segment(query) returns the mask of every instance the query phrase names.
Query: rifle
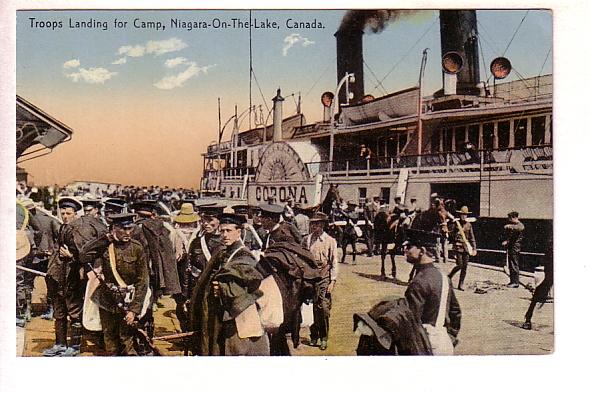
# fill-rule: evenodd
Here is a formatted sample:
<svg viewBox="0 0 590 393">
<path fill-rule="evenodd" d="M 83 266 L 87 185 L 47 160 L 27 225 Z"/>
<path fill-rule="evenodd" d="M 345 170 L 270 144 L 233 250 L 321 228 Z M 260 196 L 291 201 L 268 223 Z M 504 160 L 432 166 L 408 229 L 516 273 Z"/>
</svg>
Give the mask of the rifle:
<svg viewBox="0 0 590 393">
<path fill-rule="evenodd" d="M 119 296 L 122 293 L 117 289 L 113 291 L 113 286 L 106 282 L 102 276 L 96 272 L 90 262 L 87 262 L 86 264 L 94 274 L 99 281 L 101 285 L 103 285 L 112 298 L 119 309 L 125 314 L 128 312 L 128 308 L 124 301 L 120 301 L 119 297 L 114 292 L 116 291 Z M 156 356 L 162 356 L 159 350 L 155 346 L 149 336 L 144 330 L 137 327 L 137 323 L 133 323 L 135 324 L 129 326 L 133 329 L 136 336 L 145 342 L 150 348 Z"/>
<path fill-rule="evenodd" d="M 32 273 L 39 276 L 46 277 L 47 275 L 47 273 L 46 273 L 32 269 L 23 266 L 17 265 L 16 264 L 16 269 L 17 269 Z"/>
<path fill-rule="evenodd" d="M 447 216 L 456 224 L 460 235 L 463 242 L 467 249 L 467 251 L 470 256 L 474 256 L 475 252 L 473 248 L 467 239 L 462 226 L 459 219 L 455 218 L 451 213 L 447 212 Z"/>
</svg>

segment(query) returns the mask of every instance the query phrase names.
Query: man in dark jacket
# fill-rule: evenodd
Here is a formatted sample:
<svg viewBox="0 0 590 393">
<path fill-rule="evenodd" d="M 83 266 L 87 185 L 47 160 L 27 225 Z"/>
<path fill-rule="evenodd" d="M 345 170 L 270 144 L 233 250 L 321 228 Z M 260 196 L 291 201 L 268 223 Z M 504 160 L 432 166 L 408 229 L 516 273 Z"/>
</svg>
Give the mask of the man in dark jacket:
<svg viewBox="0 0 590 393">
<path fill-rule="evenodd" d="M 264 229 L 268 230 L 268 234 L 263 241 L 263 250 L 267 248 L 275 242 L 285 242 L 301 244 L 302 238 L 295 225 L 282 220 L 283 207 L 275 204 L 264 204 L 259 206 L 262 225 Z"/>
<path fill-rule="evenodd" d="M 181 291 L 174 248 L 169 236 L 169 232 L 162 221 L 157 216 L 159 208 L 157 201 L 149 200 L 144 200 L 133 203 L 131 207 L 138 216 L 136 229 L 133 235 L 134 239 L 139 241 L 146 251 L 150 265 L 150 284 L 152 285 L 154 294 L 154 300 L 158 298 L 162 293 L 168 295 L 174 295 L 182 292 Z"/>
<path fill-rule="evenodd" d="M 124 213 L 108 217 L 112 221 L 110 232 L 86 244 L 82 250 L 80 258 L 82 263 L 100 266 L 104 280 L 93 295 L 93 299 L 97 299 L 100 307 L 100 316 L 104 338 L 106 352 L 110 355 L 138 355 L 133 345 L 133 326 L 139 318 L 143 310 L 149 283 L 149 271 L 146 256 L 142 245 L 131 237 L 135 225 L 133 221 L 134 214 Z M 133 286 L 133 295 L 128 290 L 129 286 Z"/>
<path fill-rule="evenodd" d="M 103 234 L 96 228 L 79 219 L 76 212 L 82 209 L 82 204 L 74 198 L 64 197 L 59 200 L 58 204 L 63 222 L 59 231 L 58 242 L 59 250 L 49 262 L 47 277 L 48 291 L 53 301 L 55 325 L 56 344 L 43 352 L 43 356 L 75 356 L 79 354 L 83 328 L 81 323 L 86 281 L 84 269 L 79 260 L 80 251 L 87 242 L 98 237 Z M 68 317 L 71 323 L 70 330 L 70 339 L 67 343 L 68 329 Z"/>
<path fill-rule="evenodd" d="M 194 337 L 194 353 L 201 356 L 214 355 L 270 355 L 268 337 L 261 325 L 255 301 L 263 295 L 259 288 L 263 276 L 256 268 L 257 262 L 241 241 L 241 229 L 245 221 L 245 216 L 227 213 L 220 216 L 220 230 L 225 249 L 213 256 L 200 276 L 192 296 L 192 330 L 197 332 Z"/>
<path fill-rule="evenodd" d="M 461 324 L 461 310 L 450 283 L 450 279 L 435 267 L 433 263 L 433 249 L 436 245 L 437 234 L 423 231 L 408 229 L 405 250 L 407 261 L 416 267 L 416 275 L 409 285 L 405 293 L 408 305 L 423 325 L 430 325 L 437 328 L 441 322 L 446 329 L 454 345 L 458 342 L 457 337 Z M 442 281 L 447 279 L 448 285 L 447 298 L 440 300 L 446 286 Z M 441 306 L 447 310 L 439 319 Z"/>
<path fill-rule="evenodd" d="M 520 284 L 519 281 L 519 277 L 520 255 L 524 229 L 524 225 L 519 220 L 519 216 L 518 212 L 514 211 L 508 214 L 508 224 L 504 225 L 505 239 L 501 244 L 506 248 L 507 252 L 508 266 L 510 278 L 509 288 L 518 288 Z"/>
</svg>

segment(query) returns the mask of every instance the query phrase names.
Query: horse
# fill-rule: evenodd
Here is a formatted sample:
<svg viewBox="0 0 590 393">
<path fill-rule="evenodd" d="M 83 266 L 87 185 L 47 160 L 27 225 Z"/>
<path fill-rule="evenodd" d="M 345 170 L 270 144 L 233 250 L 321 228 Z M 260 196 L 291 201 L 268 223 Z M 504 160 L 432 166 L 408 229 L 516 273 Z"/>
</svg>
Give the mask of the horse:
<svg viewBox="0 0 590 393">
<path fill-rule="evenodd" d="M 313 298 L 313 282 L 318 274 L 313 257 L 308 251 L 296 245 L 280 242 L 274 244 L 266 250 L 266 255 L 260 259 L 258 268 L 264 276 L 272 275 L 280 291 L 283 303 L 283 323 L 277 328 L 269 332 L 270 350 L 270 356 L 279 356 L 290 355 L 286 335 L 290 333 L 294 348 L 297 348 L 300 342 L 301 309 L 303 302 Z M 284 257 L 286 253 L 291 254 L 291 261 L 295 261 L 294 266 Z M 273 254 L 272 250 L 278 251 Z"/>
<path fill-rule="evenodd" d="M 394 279 L 396 278 L 397 268 L 396 270 L 395 256 L 398 251 L 405 240 L 405 230 L 409 227 L 416 216 L 416 213 L 402 215 L 398 216 L 390 213 L 385 210 L 381 210 L 376 214 L 374 222 L 375 230 L 375 243 L 380 245 L 381 265 L 381 277 L 385 279 L 385 262 L 387 254 L 390 255 L 392 266 L 392 275 Z M 388 246 L 392 243 L 392 247 Z"/>
<path fill-rule="evenodd" d="M 321 211 L 326 214 L 329 215 L 332 213 L 333 203 L 336 202 L 338 203 L 341 199 L 337 185 L 331 184 L 324 199 L 321 205 Z"/>
</svg>

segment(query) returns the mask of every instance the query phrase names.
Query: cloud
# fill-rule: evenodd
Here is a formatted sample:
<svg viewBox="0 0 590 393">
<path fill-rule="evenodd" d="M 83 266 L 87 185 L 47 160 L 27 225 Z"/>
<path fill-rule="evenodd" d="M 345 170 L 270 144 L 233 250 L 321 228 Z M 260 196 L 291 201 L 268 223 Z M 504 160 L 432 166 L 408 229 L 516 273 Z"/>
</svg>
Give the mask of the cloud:
<svg viewBox="0 0 590 393">
<path fill-rule="evenodd" d="M 303 40 L 302 46 L 305 47 L 315 44 L 315 41 L 312 41 L 307 38 L 304 37 L 304 42 Z"/>
<path fill-rule="evenodd" d="M 282 51 L 282 56 L 287 56 L 289 50 L 296 44 L 300 42 L 303 47 L 307 47 L 315 43 L 315 41 L 312 41 L 305 37 L 302 37 L 299 33 L 294 33 L 289 35 L 284 38 L 284 45 Z"/>
<path fill-rule="evenodd" d="M 187 63 L 187 59 L 183 57 L 178 57 L 170 59 L 169 59 L 165 61 L 165 66 L 168 68 L 173 68 L 179 65 Z"/>
<path fill-rule="evenodd" d="M 184 83 L 190 79 L 200 74 L 207 74 L 208 70 L 216 65 L 216 64 L 200 67 L 194 62 L 190 62 L 188 67 L 183 71 L 175 75 L 167 76 L 163 78 L 154 84 L 155 88 L 166 90 L 170 90 L 174 88 L 183 86 Z"/>
<path fill-rule="evenodd" d="M 76 68 L 80 66 L 80 61 L 77 59 L 73 59 L 66 61 L 63 65 L 63 67 L 67 69 L 70 68 Z"/>
<path fill-rule="evenodd" d="M 124 64 L 127 62 L 127 58 L 126 57 L 122 57 L 112 62 L 111 64 L 115 65 L 119 65 Z"/>
<path fill-rule="evenodd" d="M 133 46 L 127 45 L 119 48 L 118 53 L 120 55 L 125 55 L 131 57 L 143 57 L 146 52 L 145 46 L 139 45 Z"/>
<path fill-rule="evenodd" d="M 152 53 L 157 56 L 159 56 L 166 53 L 178 51 L 187 47 L 188 45 L 181 40 L 177 38 L 172 38 L 168 40 L 154 41 L 148 41 L 146 47 L 147 53 Z"/>
<path fill-rule="evenodd" d="M 65 75 L 74 82 L 82 81 L 91 84 L 104 84 L 105 81 L 111 79 L 115 75 L 117 75 L 117 72 L 112 72 L 106 69 L 101 67 L 91 68 L 87 69 L 83 68 L 79 68 L 78 72 Z"/>
<path fill-rule="evenodd" d="M 145 44 L 121 46 L 118 50 L 117 54 L 132 57 L 141 57 L 147 54 L 151 54 L 158 56 L 168 53 L 178 51 L 187 47 L 188 45 L 180 39 L 176 38 L 172 38 L 167 40 L 153 41 L 149 41 Z"/>
</svg>

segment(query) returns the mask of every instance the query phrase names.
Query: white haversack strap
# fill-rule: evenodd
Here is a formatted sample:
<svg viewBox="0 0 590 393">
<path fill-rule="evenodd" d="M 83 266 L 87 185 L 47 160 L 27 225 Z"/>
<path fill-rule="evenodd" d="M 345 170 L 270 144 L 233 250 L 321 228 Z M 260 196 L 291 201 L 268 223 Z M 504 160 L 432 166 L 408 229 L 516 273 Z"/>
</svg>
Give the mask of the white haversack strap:
<svg viewBox="0 0 590 393">
<path fill-rule="evenodd" d="M 200 240 L 201 248 L 206 259 L 208 262 L 211 258 L 211 254 L 208 248 L 205 237 L 205 235 L 204 233 L 201 237 L 200 235 Z"/>
<path fill-rule="evenodd" d="M 439 310 L 435 326 L 440 327 L 444 326 L 446 314 L 449 286 L 448 282 L 448 278 L 446 275 L 439 271 L 441 275 L 442 279 L 441 299 L 440 301 Z"/>
<path fill-rule="evenodd" d="M 127 285 L 119 274 L 116 268 L 116 261 L 114 245 L 115 244 L 111 243 L 108 248 L 110 268 L 113 273 L 114 277 L 117 282 L 118 286 L 123 287 L 127 287 Z"/>
</svg>

